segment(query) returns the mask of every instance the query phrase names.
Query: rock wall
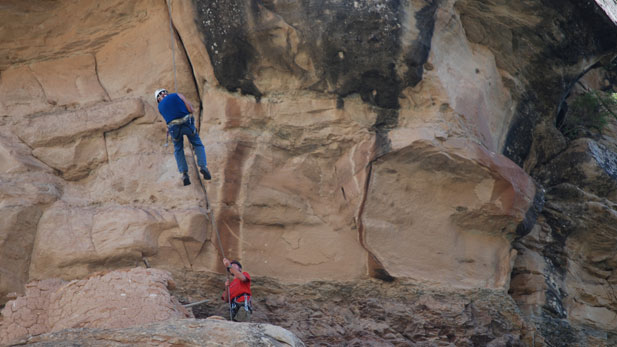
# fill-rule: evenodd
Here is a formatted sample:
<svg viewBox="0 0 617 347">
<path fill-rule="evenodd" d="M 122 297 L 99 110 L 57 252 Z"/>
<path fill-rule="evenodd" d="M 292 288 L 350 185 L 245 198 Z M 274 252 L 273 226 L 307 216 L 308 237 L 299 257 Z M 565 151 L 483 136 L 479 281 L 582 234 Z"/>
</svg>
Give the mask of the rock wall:
<svg viewBox="0 0 617 347">
<path fill-rule="evenodd" d="M 615 5 L 609 2 L 554 1 L 516 2 L 467 0 L 343 1 L 135 1 L 26 3 L 9 0 L 0 14 L 5 34 L 0 36 L 0 295 L 1 303 L 11 291 L 23 292 L 26 281 L 56 277 L 76 280 L 96 271 L 134 265 L 144 261 L 177 273 L 188 270 L 222 271 L 217 234 L 228 257 L 237 258 L 256 276 L 272 276 L 284 282 L 301 283 L 314 280 L 408 279 L 432 286 L 474 289 L 510 290 L 526 313 L 547 322 L 592 326 L 605 334 L 616 311 L 607 286 L 614 268 L 609 252 L 613 239 L 610 220 L 614 185 L 613 146 L 593 138 L 568 142 L 557 129 L 567 111 L 567 98 L 577 81 L 590 69 L 609 64 L 616 52 Z M 192 186 L 182 187 L 170 149 L 163 146 L 166 131 L 151 93 L 158 87 L 177 88 L 195 105 L 200 134 L 205 144 L 213 180 L 201 183 L 188 150 Z M 572 220 L 571 214 L 590 221 L 588 226 Z M 592 279 L 594 295 L 585 294 Z M 594 209 L 605 214 L 599 223 Z M 529 277 L 536 287 L 525 289 Z"/>
<path fill-rule="evenodd" d="M 1 293 L 21 291 L 28 280 L 60 276 L 66 280 L 84 277 L 95 271 L 136 264 L 145 256 L 159 254 L 177 267 L 192 266 L 184 251 L 193 246 L 195 254 L 210 234 L 200 224 L 206 219 L 203 192 L 195 186 L 183 190 L 177 183 L 174 158 L 162 145 L 165 141 L 165 130 L 151 97 L 152 90 L 161 85 L 171 85 L 173 81 L 169 41 L 151 33 L 165 33 L 169 24 L 167 7 L 162 1 L 108 2 L 103 7 L 94 2 L 29 4 L 8 1 L 2 12 L 6 35 L 2 35 L 4 53 L 0 66 L 1 164 L 2 227 L 0 247 L 8 251 L 0 253 Z M 198 104 L 190 67 L 178 44 L 176 65 L 178 85 L 192 102 Z"/>
<path fill-rule="evenodd" d="M 26 285 L 26 294 L 8 302 L 2 311 L 2 320 L 0 320 L 0 343 L 5 344 L 29 335 L 37 335 L 72 328 L 99 328 L 116 329 L 142 325 L 153 322 L 193 317 L 168 291 L 175 285 L 169 273 L 161 270 L 136 268 L 129 271 L 115 271 L 104 274 L 94 275 L 85 280 L 75 280 L 68 283 L 58 279 L 50 279 L 32 282 Z"/>
<path fill-rule="evenodd" d="M 206 91 L 202 98 L 207 147 L 212 148 L 222 182 L 216 190 L 217 222 L 230 251 L 248 260 L 257 273 L 292 278 L 357 278 L 368 272 L 373 276 L 409 276 L 422 280 L 467 287 L 504 287 L 508 281 L 511 256 L 509 242 L 518 223 L 522 221 L 535 193 L 533 182 L 524 172 L 499 154 L 512 113 L 512 100 L 500 77 L 491 51 L 468 44 L 452 3 L 441 6 L 431 2 L 380 3 L 354 2 L 316 4 L 300 2 L 283 6 L 272 2 L 252 6 L 239 2 L 197 2 L 198 24 L 211 57 L 218 82 L 227 90 L 254 97 L 238 96 L 219 90 Z M 468 176 L 482 175 L 472 183 L 456 186 L 462 177 L 450 174 L 454 167 L 467 166 Z M 212 24 L 231 13 L 237 14 L 238 21 L 223 29 Z M 262 259 L 270 246 L 278 249 L 274 258 Z M 299 89 L 289 92 L 290 85 L 276 81 L 282 78 Z M 350 30 L 358 35 L 352 40 L 342 33 Z M 453 269 L 437 276 L 435 269 Z M 238 47 L 222 42 L 245 42 Z M 467 64 L 467 69 L 459 69 L 458 64 Z M 314 30 L 312 22 L 322 23 Z M 387 50 L 392 54 L 373 54 Z"/>
<path fill-rule="evenodd" d="M 240 2 L 171 2 L 178 86 L 201 111 L 198 118 L 214 178 L 207 186 L 226 254 L 241 259 L 260 275 L 274 274 L 284 280 L 409 276 L 422 280 L 468 287 L 506 287 L 511 260 L 510 239 L 534 197 L 535 187 L 525 172 L 500 155 L 514 101 L 504 86 L 491 51 L 468 43 L 458 17 L 452 2 L 438 6 L 432 2 L 324 4 L 324 8 L 307 3 L 284 6 L 266 2 L 252 7 Z M 143 1 L 94 10 L 91 3 L 30 6 L 14 3 L 7 7 L 16 14 L 28 13 L 41 22 L 49 45 L 35 58 L 29 45 L 40 44 L 38 36 L 25 35 L 2 63 L 3 129 L 17 136 L 2 142 L 24 144 L 23 155 L 7 154 L 7 161 L 38 161 L 38 167 L 23 168 L 19 175 L 6 168 L 3 181 L 14 183 L 28 175 L 45 173 L 60 191 L 42 206 L 29 226 L 31 254 L 21 259 L 22 275 L 15 288 L 28 280 L 57 276 L 71 280 L 108 267 L 132 265 L 147 256 L 155 266 L 217 270 L 220 265 L 200 183 L 187 188 L 179 186 L 173 158 L 162 145 L 165 130 L 150 94 L 157 86 L 172 85 L 174 68 L 170 63 L 170 41 L 161 35 L 169 21 L 165 2 Z M 45 17 L 44 10 L 98 16 L 102 22 L 76 21 L 73 35 L 58 22 L 60 17 Z M 416 258 L 396 259 L 403 249 L 408 255 L 428 250 L 439 263 L 429 261 L 411 270 Z M 119 14 L 118 24 L 109 32 L 102 23 L 112 10 Z M 465 279 L 433 274 L 444 265 L 455 273 L 463 269 Z M 400 250 L 390 251 L 391 233 L 401 233 Z M 467 174 L 451 175 L 452 167 L 467 166 Z M 402 177 L 396 178 L 389 167 L 402 165 Z M 471 184 L 455 183 L 470 176 L 482 175 Z M 446 204 L 454 193 L 471 197 Z M 425 194 L 440 196 L 431 203 L 421 199 Z M 348 41 L 348 31 L 359 34 L 357 41 Z M 432 163 L 418 172 L 417 157 L 419 162 Z M 461 61 L 469 66 L 451 73 Z M 237 12 L 237 21 L 222 20 Z M 17 34 L 25 22 L 10 28 Z M 440 178 L 431 182 L 429 172 Z M 315 29 L 313 21 L 324 23 Z"/>
<path fill-rule="evenodd" d="M 539 162 L 532 173 L 542 185 L 546 187 L 546 203 L 532 232 L 514 243 L 520 254 L 516 261 L 512 276 L 511 293 L 525 313 L 538 323 L 538 327 L 555 342 L 565 344 L 584 339 L 574 327 L 582 327 L 587 334 L 597 336 L 614 344 L 617 338 L 615 331 L 616 300 L 613 292 L 615 273 L 613 248 L 615 243 L 614 203 L 615 167 L 615 135 L 616 123 L 612 120 L 602 129 L 582 129 L 576 134 L 567 131 L 553 132 L 552 143 L 541 146 L 553 155 Z M 604 66 L 592 69 L 579 80 L 564 103 L 564 108 L 569 109 L 557 120 L 562 129 L 564 120 L 575 117 L 574 110 L 567 105 L 575 105 L 577 96 L 593 91 L 599 93 L 614 91 L 611 81 L 612 68 Z M 590 119 L 598 114 L 588 114 Z"/>
</svg>

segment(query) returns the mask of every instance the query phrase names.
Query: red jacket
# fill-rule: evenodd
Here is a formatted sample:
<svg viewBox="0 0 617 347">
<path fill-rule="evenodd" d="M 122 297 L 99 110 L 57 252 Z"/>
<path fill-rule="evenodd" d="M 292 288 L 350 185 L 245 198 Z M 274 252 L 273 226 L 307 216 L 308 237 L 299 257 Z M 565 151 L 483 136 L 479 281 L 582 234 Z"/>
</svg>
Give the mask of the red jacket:
<svg viewBox="0 0 617 347">
<path fill-rule="evenodd" d="M 232 300 L 237 297 L 237 302 L 244 302 L 244 298 L 243 294 L 251 295 L 250 282 L 251 281 L 250 276 L 247 272 L 243 272 L 243 274 L 246 278 L 246 281 L 242 281 L 236 277 L 230 284 L 229 289 L 229 293 Z M 221 299 L 225 301 L 224 294 L 223 294 Z"/>
</svg>

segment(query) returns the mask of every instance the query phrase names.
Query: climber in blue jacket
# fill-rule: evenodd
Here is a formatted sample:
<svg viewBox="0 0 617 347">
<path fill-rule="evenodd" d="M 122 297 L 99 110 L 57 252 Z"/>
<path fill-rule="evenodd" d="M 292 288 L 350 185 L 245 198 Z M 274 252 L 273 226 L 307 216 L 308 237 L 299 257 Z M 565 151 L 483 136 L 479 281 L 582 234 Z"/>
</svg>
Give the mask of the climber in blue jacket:
<svg viewBox="0 0 617 347">
<path fill-rule="evenodd" d="M 205 150 L 196 128 L 192 114 L 194 110 L 192 106 L 181 93 L 170 93 L 164 89 L 157 89 L 155 92 L 155 99 L 157 100 L 159 112 L 163 116 L 168 127 L 168 132 L 172 139 L 174 147 L 174 156 L 176 160 L 179 172 L 181 172 L 184 186 L 190 185 L 190 181 L 188 173 L 188 168 L 184 153 L 184 136 L 185 134 L 193 147 L 197 158 L 197 163 L 205 180 L 211 180 L 211 175 L 207 166 Z"/>
</svg>

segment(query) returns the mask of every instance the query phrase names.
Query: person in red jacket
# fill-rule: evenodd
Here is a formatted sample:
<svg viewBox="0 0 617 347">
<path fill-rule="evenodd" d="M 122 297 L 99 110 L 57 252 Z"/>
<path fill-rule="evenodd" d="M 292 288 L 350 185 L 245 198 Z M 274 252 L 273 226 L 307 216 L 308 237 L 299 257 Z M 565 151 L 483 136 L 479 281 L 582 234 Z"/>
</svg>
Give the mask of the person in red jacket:
<svg viewBox="0 0 617 347">
<path fill-rule="evenodd" d="M 224 257 L 223 262 L 227 268 L 227 271 L 231 273 L 234 278 L 230 284 L 229 280 L 226 280 L 225 285 L 226 287 L 222 295 L 222 299 L 231 304 L 232 318 L 233 321 L 245 322 L 249 320 L 252 313 L 251 298 L 251 281 L 250 276 L 247 272 L 243 272 L 241 264 L 236 260 L 230 261 Z"/>
</svg>

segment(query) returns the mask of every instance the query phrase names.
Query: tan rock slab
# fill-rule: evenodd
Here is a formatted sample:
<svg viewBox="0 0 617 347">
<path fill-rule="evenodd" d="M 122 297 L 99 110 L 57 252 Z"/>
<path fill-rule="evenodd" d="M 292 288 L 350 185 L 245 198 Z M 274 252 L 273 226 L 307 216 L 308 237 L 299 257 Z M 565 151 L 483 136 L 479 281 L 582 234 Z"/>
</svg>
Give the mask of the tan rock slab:
<svg viewBox="0 0 617 347">
<path fill-rule="evenodd" d="M 187 318 L 193 316 L 178 301 L 169 294 L 168 287 L 172 281 L 170 273 L 156 269 L 133 268 L 135 269 L 95 274 L 84 280 L 66 282 L 56 279 L 28 283 L 25 295 L 7 303 L 2 312 L 2 319 L 0 323 L 0 343 L 6 343 L 24 335 L 35 335 L 71 328 L 109 328 L 113 329 L 130 327 L 163 320 Z"/>
<path fill-rule="evenodd" d="M 96 68 L 96 63 L 92 54 L 77 55 L 55 60 L 44 61 L 31 64 L 30 68 L 44 90 L 48 103 L 59 106 L 70 105 L 84 105 L 109 100 L 98 79 Z"/>
<path fill-rule="evenodd" d="M 92 170 L 96 169 L 99 165 L 107 161 L 107 155 L 105 139 L 103 134 L 96 134 L 91 136 L 79 138 L 70 144 L 47 147 L 38 147 L 33 150 L 32 154 L 49 166 L 61 172 L 64 179 L 69 180 L 77 180 L 88 176 Z"/>
<path fill-rule="evenodd" d="M 5 115 L 16 118 L 26 115 L 50 110 L 54 107 L 48 101 L 44 90 L 32 71 L 28 66 L 22 65 L 8 68 L 2 71 L 0 82 L 0 115 Z"/>
<path fill-rule="evenodd" d="M 32 150 L 26 145 L 14 134 L 5 128 L 0 128 L 0 174 L 4 174 L 21 173 L 34 170 L 47 171 L 47 172 L 51 171 L 46 165 L 32 156 Z"/>
<path fill-rule="evenodd" d="M 453 146 L 435 147 L 430 143 L 420 142 L 380 158 L 373 165 L 372 176 L 362 218 L 364 243 L 392 276 L 413 278 L 427 282 L 466 287 L 506 288 L 509 280 L 512 258 L 515 254 L 511 251 L 510 240 L 518 223 L 522 221 L 535 193 L 533 181 L 524 171 L 502 156 L 489 152 L 473 143 L 453 142 Z"/>
<path fill-rule="evenodd" d="M 73 206 L 63 201 L 58 201 L 43 214 L 39 222 L 30 268 L 30 278 L 60 277 L 66 279 L 82 278 L 95 270 L 113 267 L 133 266 L 137 263 L 141 263 L 142 257 L 156 254 L 158 247 L 158 236 L 164 230 L 174 227 L 176 224 L 171 215 L 154 210 L 114 205 L 105 206 L 98 208 Z"/>
<path fill-rule="evenodd" d="M 17 133 L 29 146 L 34 147 L 67 143 L 78 137 L 97 132 L 101 133 L 110 130 L 116 129 L 139 117 L 143 116 L 144 112 L 142 101 L 138 99 L 128 99 L 97 104 L 98 105 L 89 108 L 48 114 L 42 114 L 30 117 L 18 128 Z"/>
<path fill-rule="evenodd" d="M 156 323 L 131 328 L 115 329 L 92 329 L 88 328 L 70 329 L 52 334 L 47 334 L 27 339 L 28 343 L 36 346 L 40 344 L 65 344 L 82 343 L 91 346 L 128 346 L 136 344 L 142 346 L 172 346 L 176 345 L 189 346 L 278 346 L 303 347 L 304 343 L 293 333 L 286 329 L 271 324 L 239 323 L 215 320 L 182 319 Z"/>
</svg>

